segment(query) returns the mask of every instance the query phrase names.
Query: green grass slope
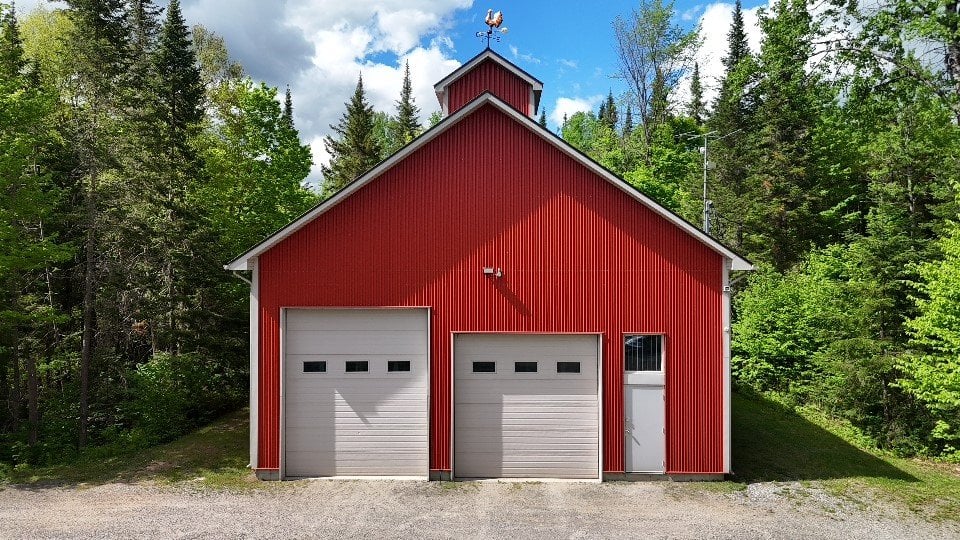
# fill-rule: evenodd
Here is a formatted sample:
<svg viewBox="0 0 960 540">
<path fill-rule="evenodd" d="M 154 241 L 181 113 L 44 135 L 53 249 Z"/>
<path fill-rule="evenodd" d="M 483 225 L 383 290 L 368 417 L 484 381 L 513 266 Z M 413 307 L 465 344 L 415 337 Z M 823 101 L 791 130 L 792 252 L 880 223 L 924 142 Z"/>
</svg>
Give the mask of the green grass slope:
<svg viewBox="0 0 960 540">
<path fill-rule="evenodd" d="M 77 462 L 43 467 L 17 469 L 7 472 L 6 483 L 42 485 L 94 485 L 115 482 L 195 483 L 200 486 L 229 489 L 237 489 L 262 486 L 247 467 L 248 459 L 248 411 L 242 410 L 226 416 L 173 442 L 132 453 L 102 457 L 95 448 Z"/>
<path fill-rule="evenodd" d="M 733 454 L 734 480 L 740 483 L 797 481 L 819 486 L 834 494 L 868 505 L 874 500 L 892 500 L 930 518 L 960 520 L 960 466 L 926 460 L 898 458 L 894 455 L 865 448 L 864 440 L 852 426 L 831 420 L 815 411 L 805 411 L 802 415 L 762 397 L 734 393 L 732 406 Z"/>
</svg>

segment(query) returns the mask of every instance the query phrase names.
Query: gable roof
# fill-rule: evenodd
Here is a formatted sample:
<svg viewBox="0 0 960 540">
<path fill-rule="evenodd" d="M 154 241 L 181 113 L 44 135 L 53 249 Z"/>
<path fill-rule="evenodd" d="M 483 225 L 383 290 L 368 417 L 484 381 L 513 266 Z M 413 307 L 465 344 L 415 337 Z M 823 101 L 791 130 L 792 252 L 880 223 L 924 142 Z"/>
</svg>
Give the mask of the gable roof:
<svg viewBox="0 0 960 540">
<path fill-rule="evenodd" d="M 228 270 L 247 270 L 249 261 L 257 257 L 300 229 L 390 169 L 408 156 L 440 135 L 483 106 L 489 104 L 513 119 L 553 146 L 654 212 L 680 228 L 717 253 L 730 260 L 732 270 L 753 270 L 752 263 L 678 215 L 656 202 L 603 167 L 562 139 L 541 126 L 533 119 L 518 111 L 491 93 L 485 92 L 358 178 L 287 225 L 266 238 L 224 266 Z"/>
<path fill-rule="evenodd" d="M 442 79 L 434 85 L 435 93 L 440 103 L 444 103 L 443 96 L 446 88 L 485 60 L 491 60 L 531 85 L 534 94 L 532 115 L 537 112 L 543 89 L 543 83 L 535 77 L 514 64 L 491 49 L 487 48 Z"/>
</svg>

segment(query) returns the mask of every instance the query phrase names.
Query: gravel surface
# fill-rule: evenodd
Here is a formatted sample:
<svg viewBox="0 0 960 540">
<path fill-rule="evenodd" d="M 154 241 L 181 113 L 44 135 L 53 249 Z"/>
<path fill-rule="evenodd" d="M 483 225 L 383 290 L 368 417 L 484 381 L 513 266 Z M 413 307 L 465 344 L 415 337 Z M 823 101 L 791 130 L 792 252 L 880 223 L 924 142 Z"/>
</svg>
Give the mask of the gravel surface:
<svg viewBox="0 0 960 540">
<path fill-rule="evenodd" d="M 960 522 L 928 523 L 907 512 L 839 499 L 817 489 L 790 483 L 757 483 L 740 492 L 716 492 L 701 485 L 666 482 L 608 483 L 600 484 L 551 482 L 539 483 L 473 482 L 469 483 L 316 480 L 268 484 L 263 490 L 240 493 L 191 488 L 182 484 L 172 487 L 143 484 L 112 484 L 90 487 L 8 487 L 0 491 L 0 538 L 366 538 L 550 538 L 850 538 L 960 538 Z"/>
</svg>

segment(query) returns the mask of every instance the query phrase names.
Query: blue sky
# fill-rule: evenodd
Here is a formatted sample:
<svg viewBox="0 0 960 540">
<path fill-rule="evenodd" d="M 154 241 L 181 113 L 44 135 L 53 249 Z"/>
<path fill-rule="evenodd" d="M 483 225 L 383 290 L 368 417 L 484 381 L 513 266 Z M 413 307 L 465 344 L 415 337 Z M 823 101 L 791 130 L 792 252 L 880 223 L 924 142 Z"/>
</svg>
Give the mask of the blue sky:
<svg viewBox="0 0 960 540">
<path fill-rule="evenodd" d="M 225 37 L 231 55 L 242 63 L 251 76 L 283 89 L 288 84 L 293 92 L 296 123 L 305 141 L 311 144 L 316 165 L 310 181 L 319 181 L 319 164 L 328 160 L 321 141 L 340 116 L 361 72 L 373 107 L 390 113 L 399 94 L 404 62 L 410 61 L 415 97 L 424 118 L 439 108 L 431 85 L 485 48 L 474 33 L 487 29 L 483 21 L 487 9 L 502 10 L 508 33 L 492 48 L 544 82 L 542 104 L 547 110 L 551 129 L 555 129 L 563 114 L 596 107 L 611 89 L 618 98 L 627 89 L 615 77 L 617 63 L 612 24 L 617 15 L 627 16 L 637 3 L 623 0 L 596 2 L 533 0 L 482 4 L 469 0 L 180 0 L 189 24 L 201 24 Z M 677 22 L 690 29 L 699 25 L 705 43 L 698 54 L 709 98 L 713 84 L 722 71 L 718 63 L 724 52 L 733 0 L 712 2 L 681 0 L 676 4 Z M 756 29 L 756 11 L 765 1 L 749 0 L 743 3 L 752 46 L 759 47 L 759 34 Z M 17 0 L 18 11 L 25 14 L 40 5 L 56 7 L 59 3 L 42 0 Z M 682 86 L 676 99 L 682 100 L 686 89 Z"/>
</svg>

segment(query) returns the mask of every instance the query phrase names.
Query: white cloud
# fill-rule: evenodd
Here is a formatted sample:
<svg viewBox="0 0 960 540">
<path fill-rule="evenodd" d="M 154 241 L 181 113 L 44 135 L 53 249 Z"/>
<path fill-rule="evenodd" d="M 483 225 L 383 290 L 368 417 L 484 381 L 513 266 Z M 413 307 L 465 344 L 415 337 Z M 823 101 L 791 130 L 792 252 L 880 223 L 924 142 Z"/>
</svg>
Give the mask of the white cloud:
<svg viewBox="0 0 960 540">
<path fill-rule="evenodd" d="M 680 18 L 684 21 L 691 21 L 698 15 L 704 6 L 701 4 L 696 4 L 682 13 Z"/>
<path fill-rule="evenodd" d="M 400 92 L 405 60 L 409 61 L 414 97 L 424 120 L 439 107 L 431 85 L 460 65 L 453 57 L 453 42 L 446 33 L 452 25 L 451 18 L 457 10 L 471 7 L 472 0 L 287 0 L 273 2 L 223 0 L 184 0 L 184 12 L 190 24 L 202 24 L 224 36 L 231 54 L 242 63 L 251 75 L 279 88 L 289 84 L 293 94 L 296 124 L 303 138 L 312 148 L 315 166 L 308 181 L 319 183 L 319 165 L 328 162 L 329 156 L 323 148 L 323 137 L 331 132 L 330 125 L 338 121 L 361 73 L 368 98 L 375 109 L 392 113 Z"/>
<path fill-rule="evenodd" d="M 529 63 L 536 64 L 540 64 L 541 60 L 531 54 L 525 53 L 521 53 L 517 47 L 513 45 L 510 45 L 509 48 L 514 59 L 517 60 L 522 60 Z"/>
<path fill-rule="evenodd" d="M 720 83 L 724 74 L 723 58 L 728 52 L 728 34 L 732 20 L 734 3 L 717 2 L 707 5 L 699 19 L 700 33 L 703 43 L 696 55 L 696 59 L 699 64 L 701 79 L 704 89 L 704 99 L 710 105 L 718 93 Z M 762 6 L 743 9 L 744 27 L 751 50 L 759 53 L 761 36 L 758 14 Z M 673 97 L 674 103 L 686 104 L 689 99 L 689 75 L 681 81 Z M 769 0 L 770 6 L 774 0 Z"/>
<path fill-rule="evenodd" d="M 577 112 L 584 112 L 594 110 L 605 97 L 600 94 L 584 98 L 575 98 L 561 97 L 557 99 L 553 108 L 550 114 L 550 121 L 554 124 L 558 126 L 562 125 L 565 116 L 568 118 Z"/>
<path fill-rule="evenodd" d="M 575 60 L 564 59 L 560 58 L 557 62 L 561 65 L 571 69 L 576 69 L 578 68 L 578 64 Z"/>
</svg>

